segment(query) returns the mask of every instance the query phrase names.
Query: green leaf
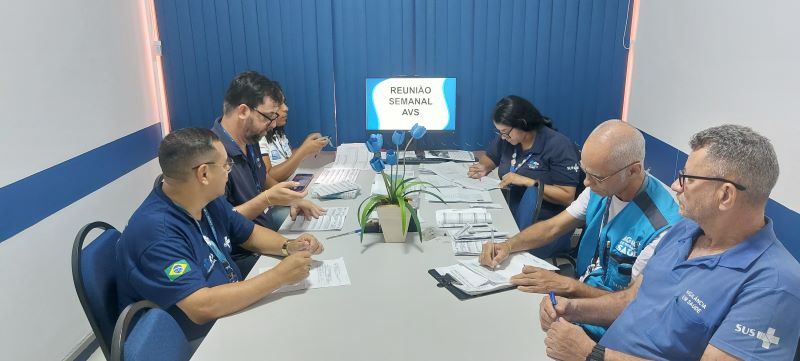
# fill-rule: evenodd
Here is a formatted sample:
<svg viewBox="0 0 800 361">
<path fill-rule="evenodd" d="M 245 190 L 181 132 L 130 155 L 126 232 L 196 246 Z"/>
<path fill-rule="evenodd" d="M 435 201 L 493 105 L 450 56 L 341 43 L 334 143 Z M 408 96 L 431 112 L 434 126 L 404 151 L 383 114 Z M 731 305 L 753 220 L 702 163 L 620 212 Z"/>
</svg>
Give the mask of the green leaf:
<svg viewBox="0 0 800 361">
<path fill-rule="evenodd" d="M 406 207 L 410 210 L 412 220 L 414 223 L 418 232 L 418 236 L 421 244 L 422 242 L 422 229 L 419 220 L 417 212 L 407 201 L 403 200 L 402 203 L 401 207 Z"/>
<path fill-rule="evenodd" d="M 407 218 L 406 212 L 405 201 L 402 201 L 399 205 L 401 217 L 401 224 L 403 237 L 407 234 L 408 223 L 406 221 L 406 216 Z"/>
<path fill-rule="evenodd" d="M 422 193 L 429 194 L 435 197 L 440 201 L 445 204 L 447 204 L 447 202 L 443 200 L 440 196 L 430 191 L 418 189 L 419 190 L 411 190 L 401 196 L 404 198 L 409 195 L 413 193 Z"/>
<path fill-rule="evenodd" d="M 366 226 L 368 219 L 369 215 L 372 211 L 374 209 L 382 204 L 384 204 L 386 200 L 385 196 L 379 195 L 381 196 L 372 196 L 366 199 L 362 203 L 363 206 L 366 203 L 362 210 L 361 204 L 359 207 L 358 214 L 358 218 L 359 224 L 361 228 L 360 239 L 363 243 L 363 238 L 364 230 Z"/>
</svg>

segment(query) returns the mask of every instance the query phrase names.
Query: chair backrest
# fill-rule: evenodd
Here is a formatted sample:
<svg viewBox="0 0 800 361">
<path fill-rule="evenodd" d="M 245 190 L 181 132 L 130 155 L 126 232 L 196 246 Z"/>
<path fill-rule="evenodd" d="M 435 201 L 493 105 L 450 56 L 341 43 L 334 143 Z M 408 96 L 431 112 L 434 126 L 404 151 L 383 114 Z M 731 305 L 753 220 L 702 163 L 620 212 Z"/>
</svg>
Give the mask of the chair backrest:
<svg viewBox="0 0 800 361">
<path fill-rule="evenodd" d="M 172 361 L 182 361 L 189 360 L 191 353 L 189 344 L 183 332 L 177 322 L 165 311 L 158 308 L 154 303 L 144 300 L 127 306 L 120 315 L 115 326 L 112 339 L 111 361 L 138 361 L 142 360 L 153 361 L 157 360 Z"/>
<path fill-rule="evenodd" d="M 116 319 L 118 315 L 117 294 L 115 272 L 115 249 L 121 233 L 112 226 L 104 222 L 93 222 L 81 228 L 75 238 L 72 253 L 72 275 L 78 297 L 97 340 L 106 358 L 110 356 L 110 342 Z M 86 248 L 82 247 L 87 236 L 93 229 L 101 229 L 102 233 L 95 238 Z"/>
<path fill-rule="evenodd" d="M 527 188 L 521 200 L 517 209 L 517 215 L 516 219 L 517 225 L 520 230 L 521 231 L 534 223 L 538 218 L 543 198 L 544 185 L 539 182 L 536 186 Z"/>
</svg>

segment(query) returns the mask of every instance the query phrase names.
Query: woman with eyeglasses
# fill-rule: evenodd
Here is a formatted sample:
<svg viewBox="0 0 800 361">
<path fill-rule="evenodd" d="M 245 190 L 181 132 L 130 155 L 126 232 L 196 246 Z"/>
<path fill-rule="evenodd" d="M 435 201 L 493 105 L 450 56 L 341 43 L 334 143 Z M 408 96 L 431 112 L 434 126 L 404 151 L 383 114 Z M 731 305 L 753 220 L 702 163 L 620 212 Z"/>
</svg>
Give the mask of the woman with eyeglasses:
<svg viewBox="0 0 800 361">
<path fill-rule="evenodd" d="M 288 180 L 296 171 L 303 159 L 309 156 L 318 154 L 330 141 L 328 137 L 324 137 L 319 133 L 315 132 L 308 135 L 300 147 L 293 150 L 286 135 L 285 128 L 288 118 L 288 106 L 284 97 L 284 101 L 279 110 L 279 116 L 276 120 L 276 126 L 268 131 L 266 135 L 259 142 L 263 161 L 267 169 L 267 184 L 270 186 L 279 182 Z M 284 95 L 282 89 L 280 94 Z"/>
<path fill-rule="evenodd" d="M 519 203 L 528 187 L 536 186 L 539 182 L 544 185 L 544 195 L 538 220 L 548 219 L 562 211 L 574 200 L 577 187 L 580 183 L 577 147 L 569 138 L 553 129 L 551 120 L 541 115 L 531 102 L 519 96 L 510 95 L 503 98 L 496 104 L 492 118 L 497 136 L 488 146 L 484 155 L 468 169 L 468 177 L 481 178 L 496 168 L 501 179 L 500 187 L 505 190 L 510 208 L 516 219 Z"/>
</svg>

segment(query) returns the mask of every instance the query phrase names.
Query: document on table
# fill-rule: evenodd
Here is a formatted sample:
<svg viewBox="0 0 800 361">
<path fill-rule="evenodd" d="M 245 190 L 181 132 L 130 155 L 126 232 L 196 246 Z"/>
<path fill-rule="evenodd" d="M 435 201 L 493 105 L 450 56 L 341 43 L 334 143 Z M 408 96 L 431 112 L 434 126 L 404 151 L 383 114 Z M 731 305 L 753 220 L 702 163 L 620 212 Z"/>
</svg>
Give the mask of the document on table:
<svg viewBox="0 0 800 361">
<path fill-rule="evenodd" d="M 459 150 L 434 150 L 430 151 L 425 151 L 424 153 L 425 159 L 437 159 L 457 161 L 466 162 L 474 162 L 475 158 L 473 152 L 469 151 Z"/>
<path fill-rule="evenodd" d="M 342 229 L 346 217 L 350 207 L 328 207 L 326 213 L 316 219 L 310 218 L 308 219 L 303 216 L 298 216 L 295 221 L 292 221 L 290 217 L 286 218 L 280 229 L 282 231 L 298 232 L 299 231 L 315 231 L 338 230 Z"/>
<path fill-rule="evenodd" d="M 349 181 L 343 181 L 338 183 L 328 184 L 317 184 L 312 186 L 311 191 L 312 195 L 318 198 L 330 198 L 337 195 L 347 192 L 358 190 L 361 188 L 357 183 Z"/>
<path fill-rule="evenodd" d="M 462 227 L 466 224 L 473 224 L 471 225 L 492 223 L 492 218 L 490 213 L 488 213 L 486 209 L 478 208 L 470 208 L 468 209 L 444 209 L 436 211 L 436 222 L 438 227 L 443 228 L 449 228 Z"/>
<path fill-rule="evenodd" d="M 451 203 L 492 203 L 491 195 L 486 191 L 461 188 L 441 188 L 439 189 L 430 189 L 428 190 L 440 196 L 444 202 Z M 430 194 L 424 194 L 429 202 L 443 202 Z"/>
<path fill-rule="evenodd" d="M 453 251 L 456 256 L 480 255 L 482 250 L 483 241 L 458 241 L 454 239 L 451 241 Z"/>
<path fill-rule="evenodd" d="M 351 285 L 351 283 L 343 258 L 339 258 L 330 260 L 312 260 L 309 277 L 304 280 L 294 284 L 283 286 L 274 292 L 276 293 L 289 292 L 298 290 L 340 286 Z M 270 267 L 259 269 L 260 274 L 272 268 Z"/>
<path fill-rule="evenodd" d="M 365 143 L 345 143 L 347 144 L 342 144 L 337 147 L 336 156 L 333 165 L 334 168 L 346 168 L 371 169 L 369 162 L 373 155 L 366 147 Z"/>
<path fill-rule="evenodd" d="M 388 191 L 387 191 L 385 182 L 382 174 L 376 174 L 373 180 L 371 187 L 371 194 L 388 195 Z M 408 188 L 407 190 L 422 189 L 422 185 L 418 185 L 413 187 Z"/>
<path fill-rule="evenodd" d="M 555 271 L 559 269 L 558 268 L 526 252 L 519 252 L 512 255 L 508 258 L 495 269 L 491 270 L 485 267 L 481 266 L 477 258 L 469 260 L 464 260 L 455 265 L 443 267 L 439 267 L 435 269 L 440 275 L 450 274 L 451 277 L 457 281 L 453 285 L 468 294 L 473 295 L 481 294 L 504 288 L 512 287 L 510 280 L 511 277 L 522 272 L 522 268 L 526 265 L 542 268 Z"/>
<path fill-rule="evenodd" d="M 489 190 L 497 188 L 497 187 L 501 180 L 491 177 L 484 177 L 480 179 L 475 179 L 467 177 L 467 172 L 469 165 L 464 163 L 457 163 L 447 162 L 449 163 L 427 164 L 423 167 L 422 172 L 431 172 L 451 180 L 464 188 L 479 190 Z"/>
</svg>

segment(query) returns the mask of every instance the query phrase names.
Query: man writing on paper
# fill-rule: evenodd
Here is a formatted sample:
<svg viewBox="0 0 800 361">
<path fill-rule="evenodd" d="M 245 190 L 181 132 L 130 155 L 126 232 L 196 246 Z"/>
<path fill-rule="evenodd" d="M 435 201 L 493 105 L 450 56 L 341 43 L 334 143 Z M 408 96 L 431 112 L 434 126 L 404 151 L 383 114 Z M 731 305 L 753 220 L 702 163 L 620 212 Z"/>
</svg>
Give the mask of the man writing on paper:
<svg viewBox="0 0 800 361">
<path fill-rule="evenodd" d="M 162 140 L 159 150 L 159 161 L 164 177 L 164 182 L 156 186 L 131 218 L 119 241 L 115 255 L 120 265 L 117 269 L 118 302 L 121 309 L 129 304 L 144 299 L 151 300 L 170 313 L 181 325 L 188 339 L 197 339 L 205 335 L 215 319 L 242 310 L 282 286 L 299 282 L 309 275 L 312 254 L 319 254 L 324 249 L 314 236 L 305 233 L 292 241 L 273 231 L 255 224 L 232 210 L 232 206 L 222 197 L 232 167 L 222 144 L 214 133 L 207 129 L 187 128 L 169 134 Z M 276 267 L 246 281 L 229 255 L 234 244 L 257 253 L 287 256 Z"/>
<path fill-rule="evenodd" d="M 738 360 L 792 360 L 797 348 L 800 326 L 800 265 L 775 236 L 771 219 L 765 216 L 765 206 L 779 174 L 777 158 L 770 141 L 745 126 L 723 125 L 694 134 L 690 143 L 692 149 L 684 169 L 673 184 L 684 220 L 677 223 L 663 239 L 641 275 L 624 291 L 593 299 L 558 299 L 555 309 L 548 301 L 540 304 L 541 327 L 548 332 L 545 341 L 548 356 L 561 360 Z M 570 322 L 584 322 L 611 326 L 597 345 Z"/>
<path fill-rule="evenodd" d="M 559 275 L 554 272 L 532 267 L 525 267 L 522 273 L 510 279 L 521 291 L 540 293 L 554 292 L 558 295 L 570 297 L 594 297 L 626 288 L 632 277 L 637 275 L 652 254 L 654 248 L 669 226 L 679 220 L 678 207 L 668 187 L 644 170 L 645 145 L 643 136 L 637 129 L 621 121 L 609 120 L 596 127 L 586 140 L 581 155 L 581 166 L 586 174 L 585 182 L 586 188 L 568 208 L 552 218 L 532 225 L 505 242 L 497 244 L 494 258 L 490 245 L 484 245 L 480 259 L 481 264 L 494 267 L 507 258 L 510 253 L 541 247 L 585 224 L 577 259 L 576 275 L 582 276 L 578 279 Z M 598 340 L 606 329 L 584 324 L 586 332 Z"/>
<path fill-rule="evenodd" d="M 266 170 L 258 143 L 268 130 L 275 127 L 275 122 L 280 116 L 281 106 L 284 101 L 283 94 L 278 84 L 256 72 L 248 71 L 238 75 L 233 79 L 226 92 L 223 107 L 223 116 L 215 120 L 212 130 L 222 142 L 229 158 L 235 161 L 225 190 L 226 197 L 240 214 L 262 226 L 277 230 L 286 217 L 286 208 L 274 208 L 265 213 L 268 208 L 275 205 L 289 206 L 289 215 L 294 220 L 299 213 L 317 219 L 325 210 L 303 198 L 308 194 L 307 189 L 300 192 L 293 191 L 289 188 L 299 185 L 295 182 L 281 182 L 267 189 Z M 232 254 L 242 273 L 247 275 L 259 256 L 240 247 L 235 247 Z"/>
</svg>

